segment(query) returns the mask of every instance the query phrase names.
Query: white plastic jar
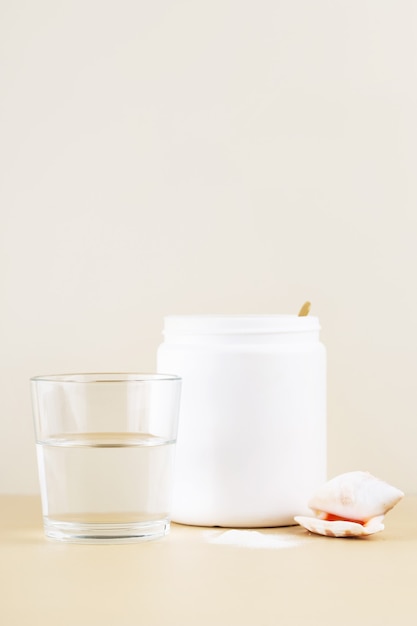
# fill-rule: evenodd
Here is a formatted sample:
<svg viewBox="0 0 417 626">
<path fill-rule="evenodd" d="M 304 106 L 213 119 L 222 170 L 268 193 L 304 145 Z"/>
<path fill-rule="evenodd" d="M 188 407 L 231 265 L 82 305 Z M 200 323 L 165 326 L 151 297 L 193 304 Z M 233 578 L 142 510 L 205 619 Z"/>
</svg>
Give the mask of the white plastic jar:
<svg viewBox="0 0 417 626">
<path fill-rule="evenodd" d="M 158 372 L 173 372 L 183 379 L 176 461 L 176 473 L 172 520 L 188 524 L 233 527 L 267 527 L 293 524 L 293 515 L 308 513 L 307 501 L 316 488 L 326 480 L 326 355 L 324 346 L 319 341 L 319 320 L 314 316 L 301 317 L 290 315 L 241 316 L 200 315 L 196 316 L 169 316 L 165 318 L 164 342 L 158 349 Z"/>
</svg>

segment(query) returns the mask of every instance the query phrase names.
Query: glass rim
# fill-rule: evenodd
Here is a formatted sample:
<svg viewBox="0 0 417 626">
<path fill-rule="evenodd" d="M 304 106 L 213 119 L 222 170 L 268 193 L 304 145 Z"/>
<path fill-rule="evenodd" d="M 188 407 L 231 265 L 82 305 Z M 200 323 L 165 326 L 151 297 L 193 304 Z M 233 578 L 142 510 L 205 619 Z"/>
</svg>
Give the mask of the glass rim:
<svg viewBox="0 0 417 626">
<path fill-rule="evenodd" d="M 99 372 L 95 373 L 88 372 L 84 373 L 79 373 L 57 374 L 33 376 L 29 380 L 35 383 L 39 382 L 81 384 L 120 383 L 148 383 L 169 382 L 182 381 L 181 377 L 175 374 L 153 373 L 117 372 Z"/>
</svg>

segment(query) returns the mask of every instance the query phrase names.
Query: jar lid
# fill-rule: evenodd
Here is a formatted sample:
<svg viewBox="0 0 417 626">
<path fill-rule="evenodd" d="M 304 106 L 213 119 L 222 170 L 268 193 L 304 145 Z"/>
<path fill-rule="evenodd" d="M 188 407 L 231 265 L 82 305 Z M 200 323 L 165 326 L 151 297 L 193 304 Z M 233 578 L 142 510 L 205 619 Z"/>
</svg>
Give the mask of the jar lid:
<svg viewBox="0 0 417 626">
<path fill-rule="evenodd" d="M 285 315 L 280 314 L 268 315 L 214 315 L 169 315 L 164 318 L 164 334 L 245 334 L 288 333 L 307 332 L 320 330 L 319 317 L 311 316 Z"/>
</svg>

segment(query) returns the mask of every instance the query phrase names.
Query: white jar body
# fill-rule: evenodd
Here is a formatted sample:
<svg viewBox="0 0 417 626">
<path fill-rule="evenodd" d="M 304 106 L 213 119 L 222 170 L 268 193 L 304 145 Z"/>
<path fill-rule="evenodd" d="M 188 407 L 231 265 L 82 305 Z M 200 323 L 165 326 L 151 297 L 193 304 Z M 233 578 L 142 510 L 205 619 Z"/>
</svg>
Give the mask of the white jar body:
<svg viewBox="0 0 417 626">
<path fill-rule="evenodd" d="M 176 456 L 176 471 L 172 515 L 174 521 L 189 524 L 232 527 L 266 527 L 292 524 L 294 515 L 308 513 L 307 503 L 314 490 L 326 479 L 326 353 L 316 333 L 239 334 L 171 336 L 158 350 L 158 372 L 174 373 L 182 377 L 182 394 Z"/>
</svg>

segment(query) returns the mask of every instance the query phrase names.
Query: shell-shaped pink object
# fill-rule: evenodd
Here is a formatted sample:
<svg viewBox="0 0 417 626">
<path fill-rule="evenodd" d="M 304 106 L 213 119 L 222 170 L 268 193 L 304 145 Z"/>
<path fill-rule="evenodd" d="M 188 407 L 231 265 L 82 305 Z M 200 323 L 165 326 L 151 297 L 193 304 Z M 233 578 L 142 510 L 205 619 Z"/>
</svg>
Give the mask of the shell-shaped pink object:
<svg viewBox="0 0 417 626">
<path fill-rule="evenodd" d="M 325 518 L 327 514 L 352 521 L 366 522 L 372 518 L 384 515 L 398 503 L 404 495 L 402 491 L 377 478 L 368 472 L 358 471 L 352 471 L 335 477 L 318 489 L 310 500 L 308 505 L 318 517 Z"/>
<path fill-rule="evenodd" d="M 318 489 L 308 503 L 309 507 L 314 511 L 316 517 L 302 516 L 295 516 L 295 521 L 311 532 L 327 536 L 338 537 L 361 537 L 374 534 L 384 529 L 383 519 L 385 514 L 396 505 L 403 496 L 403 492 L 367 472 L 359 471 L 354 471 L 337 476 Z"/>
<path fill-rule="evenodd" d="M 336 537 L 360 537 L 372 535 L 383 530 L 385 525 L 382 522 L 384 516 L 380 516 L 373 518 L 365 525 L 355 522 L 344 520 L 331 521 L 315 517 L 301 516 L 297 516 L 293 519 L 299 524 L 311 532 L 325 536 Z"/>
</svg>

